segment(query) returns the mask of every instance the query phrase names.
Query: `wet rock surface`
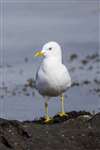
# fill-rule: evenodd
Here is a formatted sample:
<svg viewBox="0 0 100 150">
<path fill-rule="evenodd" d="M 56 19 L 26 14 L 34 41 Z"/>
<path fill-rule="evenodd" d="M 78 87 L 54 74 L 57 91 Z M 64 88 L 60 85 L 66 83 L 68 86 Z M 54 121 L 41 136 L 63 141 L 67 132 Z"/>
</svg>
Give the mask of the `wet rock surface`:
<svg viewBox="0 0 100 150">
<path fill-rule="evenodd" d="M 30 121 L 26 121 L 22 122 L 14 120 L 10 120 L 0 119 L 0 150 L 50 150 L 56 150 L 54 149 L 63 150 L 99 150 L 100 148 L 100 113 L 93 115 L 88 112 L 82 111 L 78 112 L 74 111 L 68 113 L 68 117 L 62 117 L 64 118 L 59 117 L 59 115 L 54 116 L 52 121 L 50 123 L 46 124 L 44 122 L 44 118 L 40 118 L 40 120 Z"/>
</svg>

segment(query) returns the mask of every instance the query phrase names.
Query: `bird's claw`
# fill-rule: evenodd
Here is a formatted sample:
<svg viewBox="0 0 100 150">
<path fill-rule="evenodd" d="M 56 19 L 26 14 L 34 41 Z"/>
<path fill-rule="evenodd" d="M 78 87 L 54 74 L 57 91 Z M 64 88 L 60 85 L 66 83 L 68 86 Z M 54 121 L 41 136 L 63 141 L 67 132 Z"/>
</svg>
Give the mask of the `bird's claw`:
<svg viewBox="0 0 100 150">
<path fill-rule="evenodd" d="M 53 118 L 47 117 L 46 117 L 44 121 L 44 123 L 49 123 L 52 119 Z"/>
<path fill-rule="evenodd" d="M 61 117 L 69 117 L 67 116 L 69 115 L 64 112 L 60 112 L 57 114 Z"/>
</svg>

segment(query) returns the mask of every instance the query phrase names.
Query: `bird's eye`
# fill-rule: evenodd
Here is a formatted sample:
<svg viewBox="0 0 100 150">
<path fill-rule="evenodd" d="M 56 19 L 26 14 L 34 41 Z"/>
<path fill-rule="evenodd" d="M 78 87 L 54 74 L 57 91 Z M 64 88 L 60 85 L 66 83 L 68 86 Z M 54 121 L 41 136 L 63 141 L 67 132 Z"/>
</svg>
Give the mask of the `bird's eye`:
<svg viewBox="0 0 100 150">
<path fill-rule="evenodd" d="M 49 49 L 50 50 L 52 50 L 51 46 Z"/>
</svg>

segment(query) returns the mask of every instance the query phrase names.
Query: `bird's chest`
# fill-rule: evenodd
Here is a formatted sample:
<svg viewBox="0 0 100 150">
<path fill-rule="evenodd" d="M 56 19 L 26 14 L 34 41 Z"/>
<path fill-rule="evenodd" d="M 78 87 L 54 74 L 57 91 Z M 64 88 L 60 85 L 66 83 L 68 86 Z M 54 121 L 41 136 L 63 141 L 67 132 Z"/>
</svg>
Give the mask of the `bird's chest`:
<svg viewBox="0 0 100 150">
<path fill-rule="evenodd" d="M 39 83 L 40 84 L 44 85 L 48 87 L 55 88 L 62 86 L 65 84 L 65 78 L 62 70 L 60 68 L 59 70 L 59 65 L 51 65 L 45 64 L 47 65 L 43 66 L 39 72 L 38 76 L 39 80 L 38 79 Z"/>
</svg>

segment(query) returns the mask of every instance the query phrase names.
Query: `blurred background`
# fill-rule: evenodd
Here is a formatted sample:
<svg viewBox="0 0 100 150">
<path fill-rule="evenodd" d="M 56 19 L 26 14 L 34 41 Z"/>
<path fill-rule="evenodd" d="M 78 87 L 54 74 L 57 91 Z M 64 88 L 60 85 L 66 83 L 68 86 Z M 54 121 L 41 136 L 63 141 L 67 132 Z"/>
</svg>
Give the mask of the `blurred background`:
<svg viewBox="0 0 100 150">
<path fill-rule="evenodd" d="M 0 6 L 1 4 L 0 11 L 1 11 L 0 20 L 1 20 L 0 25 L 1 44 L 0 49 L 0 117 L 9 119 L 28 120 L 32 120 L 36 118 L 40 117 L 44 115 L 44 101 L 42 97 L 38 94 L 34 88 L 34 82 L 36 71 L 42 59 L 38 59 L 34 57 L 34 52 L 41 49 L 44 44 L 49 41 L 54 41 L 58 42 L 61 46 L 63 51 L 63 61 L 69 70 L 73 83 L 71 88 L 65 93 L 65 111 L 80 110 L 84 110 L 94 112 L 100 111 L 100 64 L 99 33 L 100 35 L 99 26 L 99 14 L 100 16 L 99 0 L 58 0 L 45 0 L 41 1 L 37 0 L 2 0 Z M 60 111 L 60 103 L 58 98 L 52 98 L 56 100 L 52 100 L 49 103 L 49 114 L 52 116 Z"/>
</svg>

